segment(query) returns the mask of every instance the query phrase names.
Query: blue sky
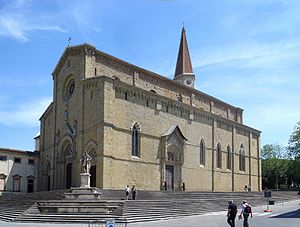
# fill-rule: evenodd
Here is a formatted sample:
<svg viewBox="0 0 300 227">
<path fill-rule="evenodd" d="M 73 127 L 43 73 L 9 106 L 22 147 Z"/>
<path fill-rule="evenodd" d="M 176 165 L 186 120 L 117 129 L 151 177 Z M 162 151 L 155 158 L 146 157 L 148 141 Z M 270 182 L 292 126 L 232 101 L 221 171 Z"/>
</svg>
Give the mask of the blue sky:
<svg viewBox="0 0 300 227">
<path fill-rule="evenodd" d="M 294 0 L 186 0 L 182 1 L 170 0 L 90 0 L 81 1 L 53 0 L 0 0 L 0 147 L 34 150 L 34 137 L 39 133 L 39 118 L 52 100 L 52 78 L 51 73 L 68 43 L 68 37 L 72 37 L 71 45 L 90 43 L 98 49 L 136 65 L 173 79 L 180 38 L 181 29 L 184 21 L 193 66 L 196 77 L 196 88 L 219 99 L 244 109 L 244 123 L 262 131 L 261 144 L 276 143 L 286 145 L 296 123 L 300 118 L 300 1 Z"/>
</svg>

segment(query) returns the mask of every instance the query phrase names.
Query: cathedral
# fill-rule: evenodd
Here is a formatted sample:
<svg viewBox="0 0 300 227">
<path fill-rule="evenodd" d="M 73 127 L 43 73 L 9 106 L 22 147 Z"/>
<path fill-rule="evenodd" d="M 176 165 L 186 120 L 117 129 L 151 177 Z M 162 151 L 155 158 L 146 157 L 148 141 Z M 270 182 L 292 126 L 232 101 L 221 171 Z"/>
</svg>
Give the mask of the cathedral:
<svg viewBox="0 0 300 227">
<path fill-rule="evenodd" d="M 65 49 L 52 74 L 53 82 L 53 100 L 40 118 L 38 190 L 50 190 L 63 189 L 80 186 L 81 156 L 87 152 L 92 158 L 90 171 L 91 177 L 91 185 L 103 189 L 124 189 L 126 185 L 135 185 L 140 190 L 201 191 L 242 191 L 247 184 L 254 191 L 261 191 L 260 131 L 243 124 L 243 109 L 224 102 L 194 88 L 196 77 L 193 70 L 187 42 L 185 29 L 182 30 L 174 78 L 171 79 L 134 65 L 103 52 L 88 44 L 69 46 Z"/>
</svg>

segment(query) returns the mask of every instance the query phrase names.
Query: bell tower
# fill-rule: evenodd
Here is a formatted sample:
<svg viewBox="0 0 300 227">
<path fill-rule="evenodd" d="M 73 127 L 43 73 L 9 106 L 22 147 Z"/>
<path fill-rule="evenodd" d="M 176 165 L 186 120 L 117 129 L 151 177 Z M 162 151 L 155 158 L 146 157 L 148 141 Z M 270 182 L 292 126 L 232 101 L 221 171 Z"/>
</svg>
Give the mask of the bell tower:
<svg viewBox="0 0 300 227">
<path fill-rule="evenodd" d="M 190 56 L 187 42 L 185 29 L 183 26 L 182 30 L 180 43 L 175 72 L 174 79 L 176 81 L 190 87 L 194 88 L 195 76 L 193 72 Z"/>
</svg>

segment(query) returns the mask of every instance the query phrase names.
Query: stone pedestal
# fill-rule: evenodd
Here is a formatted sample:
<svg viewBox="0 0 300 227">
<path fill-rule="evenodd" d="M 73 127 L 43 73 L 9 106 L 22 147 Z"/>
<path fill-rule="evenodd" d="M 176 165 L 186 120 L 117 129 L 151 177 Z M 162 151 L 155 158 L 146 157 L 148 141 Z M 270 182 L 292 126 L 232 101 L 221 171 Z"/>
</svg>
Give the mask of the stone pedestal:
<svg viewBox="0 0 300 227">
<path fill-rule="evenodd" d="M 90 188 L 90 176 L 92 176 L 88 173 L 82 173 L 80 174 L 81 178 L 81 184 L 80 188 Z"/>
<path fill-rule="evenodd" d="M 65 193 L 65 199 L 70 200 L 99 200 L 101 197 L 101 193 L 99 189 L 95 187 L 89 187 L 83 188 L 85 187 L 80 187 L 78 188 L 71 188 L 71 192 L 69 193 Z"/>
<path fill-rule="evenodd" d="M 65 199 L 70 200 L 99 200 L 101 197 L 101 193 L 99 189 L 95 187 L 90 187 L 90 176 L 92 176 L 88 173 L 82 173 L 80 174 L 81 178 L 81 186 L 76 188 L 71 188 L 71 192 L 69 193 L 65 193 Z"/>
</svg>

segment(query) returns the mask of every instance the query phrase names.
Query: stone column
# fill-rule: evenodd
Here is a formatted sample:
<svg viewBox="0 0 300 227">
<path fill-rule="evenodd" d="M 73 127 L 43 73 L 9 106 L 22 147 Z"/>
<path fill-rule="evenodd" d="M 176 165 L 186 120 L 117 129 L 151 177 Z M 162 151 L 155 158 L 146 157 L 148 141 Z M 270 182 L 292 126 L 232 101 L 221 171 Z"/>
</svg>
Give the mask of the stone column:
<svg viewBox="0 0 300 227">
<path fill-rule="evenodd" d="M 214 153 L 215 149 L 215 126 L 216 122 L 214 118 L 212 120 L 212 150 L 211 148 L 212 154 L 212 191 L 216 190 L 215 189 L 214 179 L 215 163 L 214 165 L 215 159 L 215 151 Z"/>
<path fill-rule="evenodd" d="M 232 168 L 231 166 L 232 170 L 231 170 L 232 172 L 232 191 L 235 191 L 235 138 L 236 130 L 234 125 L 232 128 L 232 158 L 231 156 L 232 160 Z"/>
<path fill-rule="evenodd" d="M 251 187 L 252 190 L 252 181 L 251 177 L 252 179 L 252 173 L 251 175 L 252 171 L 252 167 L 251 165 L 252 157 L 251 153 L 252 145 L 251 147 L 252 138 L 252 134 L 250 131 L 249 136 L 249 147 L 248 145 L 249 153 L 249 159 L 248 157 L 249 163 L 249 184 Z"/>
</svg>

